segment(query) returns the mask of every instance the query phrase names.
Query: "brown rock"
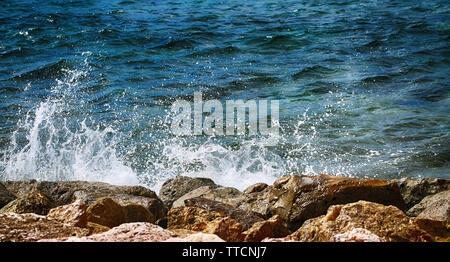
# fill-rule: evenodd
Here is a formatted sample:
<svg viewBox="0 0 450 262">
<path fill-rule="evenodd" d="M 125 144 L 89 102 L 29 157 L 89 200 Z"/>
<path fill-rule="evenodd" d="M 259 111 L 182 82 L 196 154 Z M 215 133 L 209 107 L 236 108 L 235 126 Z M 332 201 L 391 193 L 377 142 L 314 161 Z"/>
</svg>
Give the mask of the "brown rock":
<svg viewBox="0 0 450 262">
<path fill-rule="evenodd" d="M 140 222 L 136 223 L 126 223 L 119 226 L 113 228 L 103 233 L 82 237 L 57 238 L 55 239 L 46 240 L 44 241 L 61 242 L 161 242 L 177 236 L 173 232 L 164 229 L 156 225 L 150 223 Z"/>
<path fill-rule="evenodd" d="M 53 202 L 44 194 L 36 190 L 33 190 L 28 193 L 10 202 L 1 209 L 0 213 L 6 213 L 10 212 L 19 213 L 33 213 L 42 215 L 46 215 L 50 209 L 54 206 Z"/>
<path fill-rule="evenodd" d="M 243 226 L 243 230 L 247 230 L 255 223 L 264 220 L 262 215 L 258 213 L 251 211 L 247 211 L 216 201 L 208 199 L 200 198 L 193 198 L 185 200 L 185 205 L 188 207 L 197 207 L 201 208 L 210 212 L 212 211 L 219 212 L 222 217 L 230 217 L 234 219 L 239 222 Z"/>
<path fill-rule="evenodd" d="M 424 197 L 431 195 L 436 194 L 443 191 L 450 190 L 450 180 L 446 179 L 433 178 L 429 178 L 418 180 L 413 180 L 409 178 L 401 178 L 403 179 L 393 180 L 400 186 L 400 191 L 404 199 L 406 206 L 406 210 L 410 209 L 415 205 L 419 203 Z"/>
<path fill-rule="evenodd" d="M 87 235 L 90 235 L 102 233 L 107 231 L 111 229 L 110 228 L 105 226 L 100 225 L 95 223 L 89 222 L 87 222 L 87 226 L 85 227 L 89 230 L 89 234 Z"/>
<path fill-rule="evenodd" d="M 253 211 L 261 214 L 265 218 L 270 218 L 271 214 L 270 209 L 271 205 L 270 196 L 272 190 L 272 186 L 267 186 L 269 185 L 259 183 L 249 187 L 244 190 L 244 194 L 240 198 L 240 199 L 236 205 L 238 208 L 249 211 Z"/>
<path fill-rule="evenodd" d="M 202 232 L 216 235 L 222 239 L 228 242 L 239 242 L 243 241 L 244 237 L 242 233 L 243 228 L 241 224 L 235 220 L 229 217 L 225 217 L 223 218 L 217 218 L 212 221 L 207 223 L 205 228 Z"/>
<path fill-rule="evenodd" d="M 266 199 L 259 202 L 268 207 L 267 215 L 273 215 L 278 214 L 287 222 L 290 229 L 295 230 L 308 219 L 325 214 L 328 207 L 332 205 L 350 203 L 361 200 L 365 200 L 388 205 L 395 205 L 401 209 L 404 208 L 404 203 L 398 187 L 396 183 L 378 180 L 371 180 L 341 177 L 335 177 L 326 175 L 310 176 L 301 176 L 294 175 L 283 177 L 274 182 L 273 187 L 268 187 L 261 192 L 260 196 L 268 197 L 269 204 Z M 244 206 L 239 205 L 240 209 Z M 266 189 L 268 192 L 263 193 Z"/>
<path fill-rule="evenodd" d="M 213 219 L 224 217 L 224 214 L 219 212 L 213 211 L 208 211 L 201 208 L 195 207 L 180 207 L 171 209 L 168 213 L 168 229 L 172 230 L 175 229 L 183 229 L 197 231 L 203 231 L 206 227 L 208 222 L 215 220 Z"/>
<path fill-rule="evenodd" d="M 108 197 L 100 198 L 90 206 L 87 210 L 87 216 L 88 222 L 91 222 L 111 228 L 115 227 L 125 222 L 125 216 L 124 212 L 123 207 L 110 198 Z"/>
<path fill-rule="evenodd" d="M 427 196 L 419 203 L 407 211 L 408 216 L 416 216 L 422 218 L 434 220 L 450 221 L 450 189 L 436 194 Z"/>
<path fill-rule="evenodd" d="M 7 189 L 4 185 L 0 183 L 0 209 L 2 208 L 10 202 L 16 199 L 16 197 L 10 192 Z"/>
<path fill-rule="evenodd" d="M 290 232 L 280 215 L 276 215 L 271 218 L 265 221 L 258 222 L 253 225 L 250 229 L 244 232 L 246 242 L 259 242 L 266 238 L 279 238 L 284 237 L 290 234 Z"/>
<path fill-rule="evenodd" d="M 87 221 L 86 204 L 79 200 L 78 200 L 70 204 L 57 207 L 50 210 L 46 217 L 60 222 L 66 224 L 73 226 L 85 228 L 87 227 Z"/>
<path fill-rule="evenodd" d="M 435 241 L 440 242 L 450 242 L 450 222 L 446 221 L 421 218 L 416 217 L 418 218 L 412 218 L 413 221 L 422 229 L 428 233 L 433 237 Z"/>
<path fill-rule="evenodd" d="M 178 199 L 173 203 L 172 208 L 184 206 L 185 205 L 184 201 L 188 199 L 195 198 L 199 197 L 216 201 L 231 205 L 235 205 L 239 201 L 242 194 L 239 190 L 231 187 L 216 187 L 212 188 L 208 186 L 202 186 L 184 195 Z"/>
<path fill-rule="evenodd" d="M 0 242 L 26 242 L 37 241 L 42 239 L 75 236 L 84 236 L 90 232 L 86 229 L 70 226 L 62 223 L 55 220 L 49 219 L 44 216 L 29 213 L 23 214 L 8 213 L 4 214 L 0 214 Z"/>
<path fill-rule="evenodd" d="M 171 208 L 174 201 L 175 201 L 184 195 L 200 187 L 205 186 L 209 186 L 210 188 L 214 188 L 218 186 L 209 178 L 194 178 L 182 176 L 177 176 L 177 177 L 167 180 L 162 186 L 159 193 L 159 197 L 168 208 Z"/>
<path fill-rule="evenodd" d="M 305 222 L 299 230 L 290 235 L 290 238 L 294 240 L 312 242 L 327 242 L 332 240 L 334 235 L 346 233 L 356 228 L 363 228 L 384 239 L 389 242 L 425 242 L 432 241 L 432 237 L 427 233 L 421 229 L 400 210 L 393 206 L 385 206 L 380 204 L 364 201 L 357 201 L 359 202 L 343 205 L 335 205 L 330 207 L 326 215 L 311 219 Z"/>
<path fill-rule="evenodd" d="M 154 223 L 156 220 L 154 216 L 149 212 L 149 210 L 142 206 L 134 203 L 127 203 L 123 205 L 124 221 L 125 223 L 138 222 L 145 222 Z"/>
</svg>

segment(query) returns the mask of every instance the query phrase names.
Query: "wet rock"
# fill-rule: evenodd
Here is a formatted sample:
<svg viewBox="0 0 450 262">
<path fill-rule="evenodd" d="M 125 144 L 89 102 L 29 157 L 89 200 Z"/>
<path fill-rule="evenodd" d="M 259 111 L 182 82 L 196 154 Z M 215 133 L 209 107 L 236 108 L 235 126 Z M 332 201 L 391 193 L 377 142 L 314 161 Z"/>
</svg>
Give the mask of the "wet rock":
<svg viewBox="0 0 450 262">
<path fill-rule="evenodd" d="M 229 187 L 216 187 L 212 188 L 208 186 L 202 186 L 184 195 L 178 199 L 173 203 L 172 208 L 177 207 L 183 206 L 185 205 L 184 201 L 188 199 L 195 198 L 199 198 L 197 197 L 213 200 L 227 204 L 234 205 L 239 201 L 242 194 L 239 190 Z"/>
<path fill-rule="evenodd" d="M 70 204 L 57 207 L 52 209 L 48 212 L 47 217 L 48 218 L 58 221 L 62 223 L 77 227 L 86 228 L 87 226 L 87 215 L 86 211 L 87 209 L 86 204 L 82 201 L 78 200 Z"/>
<path fill-rule="evenodd" d="M 242 234 L 243 226 L 236 220 L 229 217 L 222 218 L 217 218 L 212 221 L 207 223 L 205 228 L 202 232 L 216 235 L 222 239 L 228 242 L 240 242 L 244 240 L 244 235 Z"/>
<path fill-rule="evenodd" d="M 362 228 L 369 231 L 383 239 L 389 242 L 428 242 L 433 240 L 429 234 L 420 228 L 398 208 L 393 206 L 385 206 L 381 204 L 364 201 L 357 201 L 359 202 L 342 205 L 335 205 L 330 207 L 325 215 L 308 220 L 303 224 L 301 228 L 289 236 L 290 239 L 298 241 L 317 242 L 328 242 L 333 240 L 333 236 L 345 233 L 357 228 Z"/>
<path fill-rule="evenodd" d="M 119 226 L 113 228 L 103 233 L 82 237 L 54 238 L 56 239 L 43 240 L 45 241 L 58 242 L 159 242 L 167 240 L 176 236 L 173 232 L 164 229 L 156 225 L 150 223 L 140 222 L 134 223 L 126 223 Z"/>
<path fill-rule="evenodd" d="M 440 242 L 450 242 L 450 222 L 446 221 L 439 220 L 435 220 L 416 217 L 418 218 L 412 218 L 413 221 L 422 229 L 428 233 L 433 237 L 435 241 Z"/>
<path fill-rule="evenodd" d="M 360 200 L 364 200 L 389 205 L 395 205 L 401 209 L 404 208 L 404 203 L 398 187 L 396 183 L 378 180 L 371 180 L 321 175 L 315 176 L 294 175 L 283 177 L 274 182 L 273 186 L 263 186 L 259 187 L 260 192 L 256 189 L 245 190 L 249 193 L 243 195 L 242 200 L 236 205 L 242 209 L 261 212 L 265 218 L 275 215 L 279 215 L 287 222 L 290 229 L 295 230 L 299 228 L 307 219 L 313 218 L 324 214 L 329 206 L 339 204 L 351 203 Z"/>
<path fill-rule="evenodd" d="M 404 178 L 400 179 L 394 180 L 400 187 L 400 191 L 404 199 L 406 206 L 406 210 L 410 209 L 415 205 L 419 203 L 424 197 L 431 195 L 436 194 L 443 191 L 450 190 L 450 180 L 446 179 L 433 178 L 429 178 L 418 180 L 413 180 L 409 178 Z"/>
<path fill-rule="evenodd" d="M 263 217 L 261 214 L 251 211 L 246 211 L 232 206 L 227 204 L 212 200 L 203 198 L 193 198 L 185 200 L 185 205 L 188 207 L 197 207 L 201 208 L 210 212 L 212 211 L 217 212 L 223 217 L 230 217 L 238 221 L 243 227 L 244 231 L 249 229 L 253 224 L 257 222 L 264 221 Z"/>
<path fill-rule="evenodd" d="M 21 214 L 11 213 L 7 213 L 5 214 L 0 214 L 0 242 L 26 242 L 37 241 L 42 239 L 75 236 L 81 237 L 89 234 L 89 230 L 64 224 L 55 220 L 49 219 L 44 216 L 30 213 Z"/>
<path fill-rule="evenodd" d="M 138 222 L 144 222 L 155 223 L 156 221 L 155 217 L 150 213 L 150 211 L 141 205 L 134 203 L 127 203 L 123 205 L 122 205 L 124 217 L 124 221 L 125 223 Z"/>
<path fill-rule="evenodd" d="M 363 228 L 355 228 L 347 232 L 340 234 L 335 235 L 329 239 L 333 242 L 386 242 L 381 238 L 370 231 Z"/>
<path fill-rule="evenodd" d="M 218 186 L 210 179 L 206 178 L 194 178 L 182 176 L 177 176 L 177 177 L 167 180 L 162 186 L 159 193 L 160 198 L 166 206 L 170 209 L 174 201 L 175 201 L 184 195 L 200 187 L 205 186 L 209 186 L 210 188 L 214 188 Z"/>
<path fill-rule="evenodd" d="M 416 216 L 420 218 L 435 220 L 450 221 L 450 189 L 433 195 L 430 195 L 424 198 L 416 205 L 407 211 L 407 215 L 412 216 Z"/>
<path fill-rule="evenodd" d="M 265 221 L 258 222 L 254 224 L 251 228 L 244 232 L 245 237 L 244 241 L 249 242 L 257 242 L 261 241 L 266 238 L 279 238 L 287 236 L 291 233 L 287 227 L 285 223 L 279 215 L 276 215 L 271 218 Z"/>
<path fill-rule="evenodd" d="M 0 209 L 2 208 L 10 202 L 16 199 L 16 197 L 10 192 L 7 189 L 4 185 L 0 183 Z"/>
<path fill-rule="evenodd" d="M 53 201 L 51 199 L 41 192 L 36 190 L 32 190 L 26 194 L 10 202 L 1 209 L 0 208 L 0 213 L 6 213 L 10 212 L 19 213 L 33 213 L 42 215 L 46 215 L 48 212 L 54 205 Z"/>
<path fill-rule="evenodd" d="M 87 217 L 88 221 L 111 228 L 118 226 L 125 222 L 125 213 L 122 206 L 110 198 L 108 197 L 103 197 L 94 202 L 87 210 Z"/>
</svg>

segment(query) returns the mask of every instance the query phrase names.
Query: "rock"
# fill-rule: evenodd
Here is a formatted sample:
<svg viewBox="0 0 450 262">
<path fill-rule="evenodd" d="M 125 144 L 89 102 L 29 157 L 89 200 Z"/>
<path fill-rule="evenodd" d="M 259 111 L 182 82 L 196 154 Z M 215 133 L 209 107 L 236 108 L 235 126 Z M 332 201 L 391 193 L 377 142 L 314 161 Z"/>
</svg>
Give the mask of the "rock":
<svg viewBox="0 0 450 262">
<path fill-rule="evenodd" d="M 370 231 L 363 228 L 355 228 L 350 231 L 332 236 L 330 240 L 333 242 L 386 242 L 381 238 L 374 234 Z"/>
<path fill-rule="evenodd" d="M 279 238 L 287 236 L 291 233 L 280 216 L 276 215 L 271 218 L 265 221 L 258 222 L 254 224 L 251 228 L 244 232 L 245 237 L 244 241 L 249 242 L 259 242 L 266 238 Z"/>
<path fill-rule="evenodd" d="M 240 199 L 238 198 L 243 194 L 239 190 L 229 187 L 216 187 L 212 188 L 209 186 L 202 186 L 184 195 L 178 199 L 173 203 L 172 208 L 184 206 L 184 201 L 188 199 L 200 197 L 203 198 L 213 200 L 227 204 L 231 205 L 235 205 Z"/>
<path fill-rule="evenodd" d="M 296 241 L 319 242 L 328 242 L 333 240 L 333 236 L 346 233 L 356 228 L 362 228 L 369 231 L 383 239 L 389 242 L 428 242 L 433 240 L 431 236 L 419 227 L 397 207 L 391 206 L 385 206 L 381 204 L 364 201 L 357 201 L 359 202 L 342 205 L 335 205 L 330 207 L 325 215 L 315 218 L 307 220 L 299 229 L 288 237 Z"/>
<path fill-rule="evenodd" d="M 224 217 L 221 213 L 213 211 L 208 211 L 204 209 L 196 207 L 180 207 L 171 209 L 168 213 L 168 230 L 181 229 L 197 231 L 203 231 L 206 227 L 207 223 L 214 220 L 214 219 Z"/>
<path fill-rule="evenodd" d="M 149 199 L 158 199 L 156 193 L 151 190 L 141 186 L 118 186 L 100 182 L 74 181 L 64 181 L 54 182 L 30 180 L 28 181 L 9 181 L 1 182 L 10 192 L 19 197 L 24 195 L 33 190 L 37 190 L 43 193 L 53 200 L 56 206 L 59 206 L 69 204 L 78 199 L 86 203 L 88 207 L 99 198 L 104 197 L 109 197 L 120 203 L 133 202 L 145 206 L 147 205 L 135 201 L 143 201 Z"/>
<path fill-rule="evenodd" d="M 4 185 L 0 183 L 0 209 L 2 208 L 10 202 L 16 199 L 16 197 L 10 192 L 7 189 Z"/>
<path fill-rule="evenodd" d="M 238 221 L 243 227 L 244 231 L 248 229 L 255 223 L 264 220 L 262 215 L 258 213 L 251 211 L 246 211 L 232 206 L 227 204 L 212 200 L 203 198 L 193 198 L 185 200 L 185 205 L 188 207 L 197 207 L 201 208 L 210 212 L 213 211 L 220 213 L 222 217 L 230 217 Z"/>
<path fill-rule="evenodd" d="M 413 180 L 409 178 L 404 178 L 400 179 L 394 180 L 400 187 L 400 191 L 404 199 L 406 206 L 406 211 L 412 207 L 420 202 L 424 198 L 429 195 L 436 194 L 443 191 L 450 190 L 450 180 L 446 179 L 433 178 L 429 178 L 418 180 Z"/>
<path fill-rule="evenodd" d="M 421 218 L 416 217 L 418 218 L 412 218 L 413 221 L 422 229 L 428 233 L 433 237 L 435 241 L 440 242 L 450 242 L 450 222 L 446 221 Z"/>
<path fill-rule="evenodd" d="M 118 226 L 125 222 L 125 214 L 123 207 L 109 197 L 100 198 L 90 206 L 87 210 L 87 217 L 88 221 L 111 228 Z"/>
<path fill-rule="evenodd" d="M 171 208 L 174 201 L 186 194 L 200 187 L 205 186 L 209 186 L 210 188 L 214 188 L 218 186 L 210 179 L 206 178 L 194 178 L 182 176 L 177 176 L 177 177 L 167 180 L 162 186 L 159 193 L 159 197 L 168 208 Z"/>
<path fill-rule="evenodd" d="M 87 217 L 86 208 L 87 210 L 86 204 L 82 201 L 78 200 L 70 204 L 57 207 L 52 209 L 48 212 L 47 217 L 48 218 L 58 221 L 62 223 L 77 227 L 86 228 L 87 226 Z"/>
<path fill-rule="evenodd" d="M 79 237 L 87 235 L 89 230 L 64 224 L 55 220 L 49 219 L 44 216 L 30 213 L 23 214 L 11 213 L 7 213 L 5 214 L 0 214 L 0 242 L 26 242 L 37 241 L 42 239 L 75 236 L 79 236 Z"/>
<path fill-rule="evenodd" d="M 198 233 L 191 234 L 183 238 L 177 237 L 166 240 L 163 242 L 225 242 L 225 241 L 216 235 L 207 233 L 197 232 Z"/>
<path fill-rule="evenodd" d="M 87 222 L 87 226 L 85 227 L 89 230 L 89 234 L 87 235 L 90 235 L 102 233 L 110 230 L 110 228 L 105 226 L 100 225 L 95 223 L 89 222 Z"/>
<path fill-rule="evenodd" d="M 412 216 L 434 220 L 450 221 L 450 189 L 433 195 L 430 195 L 424 198 L 417 204 L 407 211 L 407 215 Z"/>
<path fill-rule="evenodd" d="M 244 236 L 242 233 L 243 228 L 241 224 L 235 220 L 229 217 L 222 218 L 217 218 L 212 221 L 207 223 L 205 228 L 202 232 L 216 235 L 227 242 L 241 242 L 244 240 Z"/>
<path fill-rule="evenodd" d="M 46 215 L 48 212 L 54 205 L 53 201 L 44 194 L 36 190 L 33 190 L 28 193 L 10 202 L 1 209 L 0 208 L 0 213 L 6 213 L 10 212 L 17 213 L 33 213 L 42 215 Z"/>
<path fill-rule="evenodd" d="M 283 177 L 274 182 L 273 186 L 259 187 L 260 192 L 256 189 L 246 190 L 248 193 L 243 195 L 242 200 L 237 205 L 239 208 L 253 211 L 258 210 L 266 218 L 275 215 L 279 215 L 287 222 L 289 227 L 292 231 L 297 229 L 308 219 L 316 217 L 325 214 L 328 207 L 332 205 L 350 203 L 360 200 L 364 200 L 389 205 L 395 205 L 401 209 L 404 208 L 404 203 L 398 187 L 396 183 L 378 180 L 371 180 L 321 175 L 315 176 L 294 175 Z"/>
<path fill-rule="evenodd" d="M 126 223 L 137 222 L 147 222 L 152 223 L 156 222 L 156 221 L 155 217 L 151 214 L 149 210 L 142 206 L 134 203 L 127 203 L 122 206 L 123 208 L 124 220 Z"/>
<path fill-rule="evenodd" d="M 56 239 L 43 240 L 45 241 L 58 242 L 161 242 L 177 236 L 173 232 L 164 229 L 156 225 L 150 223 L 140 222 L 135 223 L 128 223 L 122 224 L 107 231 L 103 233 L 82 237 L 54 238 Z"/>
<path fill-rule="evenodd" d="M 167 215 L 168 209 L 160 199 L 150 198 L 147 203 L 144 205 L 142 206 L 146 207 L 155 218 L 157 222 L 156 222 L 158 225 L 164 221 L 167 221 Z"/>
</svg>

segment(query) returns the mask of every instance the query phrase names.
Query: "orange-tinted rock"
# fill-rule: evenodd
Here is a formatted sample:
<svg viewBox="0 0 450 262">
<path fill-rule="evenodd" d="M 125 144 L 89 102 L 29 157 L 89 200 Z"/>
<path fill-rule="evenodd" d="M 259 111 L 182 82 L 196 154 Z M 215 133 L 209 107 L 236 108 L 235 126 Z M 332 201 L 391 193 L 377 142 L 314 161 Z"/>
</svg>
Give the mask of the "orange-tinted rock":
<svg viewBox="0 0 450 262">
<path fill-rule="evenodd" d="M 47 217 L 72 226 L 80 227 L 85 228 L 87 225 L 87 221 L 86 204 L 82 201 L 78 200 L 70 204 L 57 207 L 52 209 L 48 212 Z"/>
<path fill-rule="evenodd" d="M 251 228 L 244 232 L 245 237 L 244 241 L 249 242 L 257 242 L 261 241 L 266 238 L 279 238 L 284 237 L 290 234 L 290 232 L 280 215 L 276 215 L 271 218 L 265 221 L 258 222 L 254 224 Z"/>
<path fill-rule="evenodd" d="M 103 197 L 94 202 L 87 210 L 87 217 L 88 221 L 111 228 L 115 227 L 125 222 L 125 215 L 122 206 L 117 203 L 110 198 L 106 197 Z"/>
<path fill-rule="evenodd" d="M 450 242 L 450 222 L 446 221 L 439 220 L 435 220 L 416 217 L 418 218 L 412 218 L 413 221 L 422 229 L 428 233 L 433 237 L 435 241 L 440 242 Z"/>
<path fill-rule="evenodd" d="M 196 207 L 180 207 L 171 209 L 168 214 L 168 229 L 184 229 L 198 231 L 203 231 L 206 227 L 207 223 L 214 220 L 214 219 L 224 217 L 223 213 L 212 211 L 208 211 L 204 209 Z"/>
<path fill-rule="evenodd" d="M 156 220 L 154 216 L 149 212 L 149 210 L 142 206 L 138 204 L 134 203 L 127 203 L 123 205 L 122 205 L 124 217 L 124 223 L 141 222 L 145 222 L 154 223 Z"/>
<path fill-rule="evenodd" d="M 306 221 L 299 230 L 290 235 L 291 239 L 299 241 L 318 242 L 327 242 L 332 240 L 334 235 L 343 234 L 357 228 L 362 228 L 389 242 L 425 242 L 432 241 L 432 237 L 418 226 L 398 208 L 393 206 L 385 206 L 380 204 L 364 201 L 343 205 L 335 205 L 330 207 L 325 215 Z"/>
<path fill-rule="evenodd" d="M 105 226 L 100 225 L 95 223 L 89 222 L 87 222 L 87 226 L 85 227 L 89 230 L 89 234 L 87 235 L 90 235 L 102 233 L 110 230 L 110 228 Z"/>
<path fill-rule="evenodd" d="M 244 237 L 242 233 L 243 228 L 241 224 L 235 220 L 229 217 L 225 217 L 223 218 L 217 218 L 214 220 L 207 223 L 205 229 L 201 232 L 212 234 L 214 234 L 218 236 L 222 239 L 228 242 L 239 242 L 243 241 Z"/>
</svg>

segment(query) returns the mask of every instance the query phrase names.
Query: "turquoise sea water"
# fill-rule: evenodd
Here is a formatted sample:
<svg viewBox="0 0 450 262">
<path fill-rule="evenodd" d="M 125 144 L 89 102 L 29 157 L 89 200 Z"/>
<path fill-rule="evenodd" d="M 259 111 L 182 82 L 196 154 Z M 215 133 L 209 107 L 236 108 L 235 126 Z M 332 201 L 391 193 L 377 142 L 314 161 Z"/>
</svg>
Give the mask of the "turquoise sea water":
<svg viewBox="0 0 450 262">
<path fill-rule="evenodd" d="M 255 182 L 271 183 L 277 177 L 294 173 L 314 174 L 323 173 L 346 176 L 383 178 L 416 177 L 450 177 L 450 2 L 443 0 L 419 1 L 168 1 L 133 1 L 99 0 L 61 1 L 1 0 L 0 9 L 0 179 L 79 180 L 96 180 L 119 184 L 140 184 L 157 189 L 163 181 L 176 175 L 202 176 L 214 179 L 217 183 L 242 189 Z M 177 137 L 172 135 L 168 123 L 170 106 L 177 98 L 190 99 L 195 91 L 201 91 L 205 99 L 275 99 L 280 101 L 281 139 L 275 147 L 265 147 L 251 137 Z"/>
</svg>

